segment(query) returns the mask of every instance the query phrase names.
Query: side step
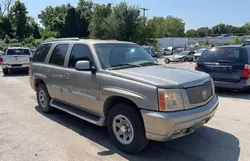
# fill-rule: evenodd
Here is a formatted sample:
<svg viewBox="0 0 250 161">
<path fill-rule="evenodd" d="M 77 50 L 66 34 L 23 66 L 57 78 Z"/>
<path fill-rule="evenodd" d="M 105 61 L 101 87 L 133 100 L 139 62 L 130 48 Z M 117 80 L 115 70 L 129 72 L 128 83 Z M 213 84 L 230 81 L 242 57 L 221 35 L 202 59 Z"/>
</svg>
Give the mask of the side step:
<svg viewBox="0 0 250 161">
<path fill-rule="evenodd" d="M 104 118 L 100 117 L 84 111 L 74 107 L 68 105 L 61 102 L 57 101 L 53 99 L 52 99 L 50 103 L 50 107 L 51 106 L 58 109 L 75 116 L 81 119 L 89 122 L 99 126 L 103 126 L 105 125 L 105 121 Z"/>
</svg>

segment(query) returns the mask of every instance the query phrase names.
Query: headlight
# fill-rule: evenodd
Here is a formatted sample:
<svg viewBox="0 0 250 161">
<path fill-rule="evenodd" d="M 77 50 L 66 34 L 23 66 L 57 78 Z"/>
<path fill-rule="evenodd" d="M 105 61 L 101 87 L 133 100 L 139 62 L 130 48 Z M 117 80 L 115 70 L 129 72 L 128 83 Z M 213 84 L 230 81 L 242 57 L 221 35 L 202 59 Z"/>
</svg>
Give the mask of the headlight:
<svg viewBox="0 0 250 161">
<path fill-rule="evenodd" d="M 178 89 L 158 89 L 158 94 L 159 106 L 159 110 L 162 111 L 176 111 L 184 109 L 184 105 L 180 90 Z"/>
</svg>

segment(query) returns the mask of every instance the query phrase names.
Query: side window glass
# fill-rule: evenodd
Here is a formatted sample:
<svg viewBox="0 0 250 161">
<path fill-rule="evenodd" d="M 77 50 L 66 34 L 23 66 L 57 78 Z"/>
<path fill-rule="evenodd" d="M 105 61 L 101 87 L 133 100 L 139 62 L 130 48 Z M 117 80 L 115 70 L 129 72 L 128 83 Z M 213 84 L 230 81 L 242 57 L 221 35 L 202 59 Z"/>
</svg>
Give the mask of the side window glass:
<svg viewBox="0 0 250 161">
<path fill-rule="evenodd" d="M 33 60 L 31 61 L 36 62 L 44 62 L 49 51 L 52 45 L 53 44 L 43 44 L 39 46 L 34 53 Z"/>
<path fill-rule="evenodd" d="M 56 46 L 53 51 L 50 58 L 49 64 L 57 65 L 59 66 L 63 66 L 67 52 L 69 45 L 67 44 L 60 44 Z"/>
<path fill-rule="evenodd" d="M 72 49 L 70 56 L 69 63 L 68 67 L 71 68 L 75 68 L 75 65 L 77 61 L 84 60 L 88 60 L 93 63 L 91 64 L 94 65 L 94 62 L 92 52 L 91 52 L 89 47 L 87 45 L 81 44 L 75 44 Z"/>
</svg>

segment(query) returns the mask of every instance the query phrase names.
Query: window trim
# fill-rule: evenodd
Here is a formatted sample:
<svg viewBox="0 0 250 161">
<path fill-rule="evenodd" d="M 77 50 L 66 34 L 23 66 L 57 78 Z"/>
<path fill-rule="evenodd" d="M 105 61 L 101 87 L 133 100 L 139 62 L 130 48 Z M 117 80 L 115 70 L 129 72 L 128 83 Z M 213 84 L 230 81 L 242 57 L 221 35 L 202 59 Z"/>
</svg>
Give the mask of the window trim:
<svg viewBox="0 0 250 161">
<path fill-rule="evenodd" d="M 97 65 L 95 64 L 97 64 L 95 59 L 93 51 L 92 51 L 90 46 L 88 44 L 84 43 L 72 43 L 70 47 L 70 50 L 68 51 L 67 60 L 65 63 L 65 67 L 69 69 L 74 69 L 76 68 L 69 67 L 70 59 L 70 57 L 72 53 L 73 49 L 75 45 L 84 45 L 88 47 L 90 52 L 91 52 L 93 61 L 92 63 L 95 63 L 91 65 L 97 68 Z"/>
<path fill-rule="evenodd" d="M 60 67 L 65 67 L 66 59 L 67 61 L 67 56 L 69 53 L 69 49 L 71 48 L 71 44 L 69 43 L 65 43 L 67 42 L 63 43 L 54 43 L 52 47 L 51 46 L 51 50 L 50 53 L 46 56 L 48 56 L 46 62 L 46 64 L 53 66 Z M 50 63 L 51 55 L 52 57 L 53 52 L 58 45 L 68 45 L 68 47 L 65 57 L 64 62 L 62 66 L 61 65 L 53 64 Z"/>
</svg>

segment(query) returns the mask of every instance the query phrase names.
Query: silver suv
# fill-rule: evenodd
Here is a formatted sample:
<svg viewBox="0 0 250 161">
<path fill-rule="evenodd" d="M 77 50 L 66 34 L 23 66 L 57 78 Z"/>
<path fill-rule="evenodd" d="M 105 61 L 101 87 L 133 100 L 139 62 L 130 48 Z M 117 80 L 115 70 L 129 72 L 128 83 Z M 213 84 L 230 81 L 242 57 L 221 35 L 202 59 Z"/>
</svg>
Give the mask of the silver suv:
<svg viewBox="0 0 250 161">
<path fill-rule="evenodd" d="M 32 87 L 37 93 L 37 101 L 43 112 L 50 112 L 54 107 L 99 126 L 107 126 L 112 139 L 120 150 L 130 153 L 136 153 L 143 149 L 147 144 L 149 140 L 159 141 L 163 142 L 184 136 L 191 133 L 206 123 L 213 117 L 218 105 L 218 100 L 215 94 L 213 82 L 210 76 L 205 73 L 194 71 L 190 71 L 159 65 L 146 51 L 136 44 L 127 42 L 100 40 L 78 39 L 59 39 L 45 42 L 35 51 L 30 71 L 30 82 Z"/>
</svg>

